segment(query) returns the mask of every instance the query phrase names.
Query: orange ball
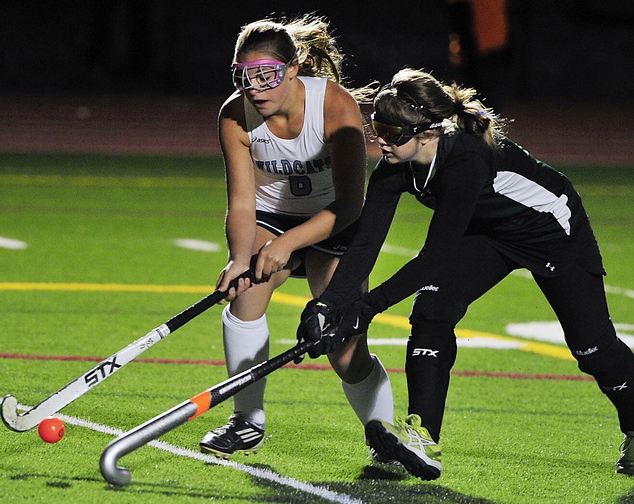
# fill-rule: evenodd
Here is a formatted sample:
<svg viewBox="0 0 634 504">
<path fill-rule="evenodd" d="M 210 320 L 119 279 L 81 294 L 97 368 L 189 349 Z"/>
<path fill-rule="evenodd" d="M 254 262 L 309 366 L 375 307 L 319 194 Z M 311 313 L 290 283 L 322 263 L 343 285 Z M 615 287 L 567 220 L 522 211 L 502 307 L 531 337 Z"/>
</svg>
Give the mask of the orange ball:
<svg viewBox="0 0 634 504">
<path fill-rule="evenodd" d="M 48 443 L 55 443 L 61 440 L 65 434 L 65 425 L 61 420 L 55 417 L 49 417 L 40 422 L 38 428 L 38 432 L 41 439 Z"/>
</svg>

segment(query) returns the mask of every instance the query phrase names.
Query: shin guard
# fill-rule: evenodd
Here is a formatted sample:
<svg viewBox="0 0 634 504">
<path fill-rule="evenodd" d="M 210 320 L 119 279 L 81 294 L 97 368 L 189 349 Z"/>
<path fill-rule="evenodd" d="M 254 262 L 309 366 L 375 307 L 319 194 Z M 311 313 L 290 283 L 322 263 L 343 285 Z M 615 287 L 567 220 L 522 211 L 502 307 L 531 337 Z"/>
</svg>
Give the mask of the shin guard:
<svg viewBox="0 0 634 504">
<path fill-rule="evenodd" d="M 412 326 L 412 332 L 407 345 L 406 370 L 409 399 L 409 414 L 419 414 L 423 421 L 422 425 L 426 427 L 434 440 L 438 443 L 450 378 L 450 372 L 456 358 L 457 347 L 453 324 L 440 322 L 418 322 Z"/>
<path fill-rule="evenodd" d="M 579 369 L 595 378 L 601 390 L 609 399 L 617 409 L 621 430 L 625 432 L 634 431 L 634 355 L 628 346 L 617 337 L 613 324 L 611 322 L 598 339 L 591 345 L 582 348 L 570 347 L 572 353 L 578 362 Z"/>
</svg>

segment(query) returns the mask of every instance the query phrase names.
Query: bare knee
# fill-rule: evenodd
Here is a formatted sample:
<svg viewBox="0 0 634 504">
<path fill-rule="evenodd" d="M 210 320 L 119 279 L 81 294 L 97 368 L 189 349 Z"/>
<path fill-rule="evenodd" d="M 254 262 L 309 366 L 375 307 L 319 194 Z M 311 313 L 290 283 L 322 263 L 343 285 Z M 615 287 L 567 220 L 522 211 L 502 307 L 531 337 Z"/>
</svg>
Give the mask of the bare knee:
<svg viewBox="0 0 634 504">
<path fill-rule="evenodd" d="M 330 363 L 337 374 L 344 382 L 351 384 L 358 383 L 367 377 L 373 369 L 374 363 L 368 349 L 366 335 L 357 335 L 345 341 L 333 352 L 327 355 Z"/>
</svg>

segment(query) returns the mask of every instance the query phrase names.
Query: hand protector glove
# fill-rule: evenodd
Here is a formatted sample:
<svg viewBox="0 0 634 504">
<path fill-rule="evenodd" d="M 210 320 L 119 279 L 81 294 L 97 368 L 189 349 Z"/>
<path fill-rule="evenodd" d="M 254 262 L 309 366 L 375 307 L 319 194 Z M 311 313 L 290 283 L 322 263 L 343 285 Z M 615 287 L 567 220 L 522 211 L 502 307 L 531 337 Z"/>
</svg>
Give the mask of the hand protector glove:
<svg viewBox="0 0 634 504">
<path fill-rule="evenodd" d="M 299 343 L 306 341 L 313 341 L 318 342 L 308 353 L 311 358 L 315 358 L 321 355 L 333 352 L 343 338 L 338 336 L 338 319 L 336 307 L 331 303 L 322 299 L 319 298 L 309 301 L 301 315 L 300 324 L 297 330 L 297 338 Z M 303 360 L 303 355 L 294 360 L 298 363 Z"/>
<path fill-rule="evenodd" d="M 339 324 L 339 332 L 342 340 L 355 335 L 366 333 L 368 329 L 369 325 L 376 314 L 377 310 L 369 304 L 367 294 L 363 294 L 362 297 L 357 300 L 344 310 L 344 314 Z"/>
</svg>

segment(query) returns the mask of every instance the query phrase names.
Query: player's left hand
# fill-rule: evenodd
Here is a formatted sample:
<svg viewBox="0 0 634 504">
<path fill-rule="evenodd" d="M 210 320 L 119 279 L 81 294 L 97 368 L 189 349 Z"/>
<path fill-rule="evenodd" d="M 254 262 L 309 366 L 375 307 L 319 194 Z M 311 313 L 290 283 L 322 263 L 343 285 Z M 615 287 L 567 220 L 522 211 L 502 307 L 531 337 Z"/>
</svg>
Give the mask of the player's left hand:
<svg viewBox="0 0 634 504">
<path fill-rule="evenodd" d="M 293 251 L 291 247 L 287 246 L 287 242 L 282 239 L 283 235 L 267 242 L 260 248 L 254 270 L 256 280 L 263 280 L 268 279 L 274 274 L 285 268 L 289 262 Z"/>
<path fill-rule="evenodd" d="M 367 294 L 364 294 L 345 310 L 339 325 L 339 332 L 342 340 L 355 335 L 366 333 L 371 322 L 377 312 L 373 306 L 368 301 Z"/>
</svg>

